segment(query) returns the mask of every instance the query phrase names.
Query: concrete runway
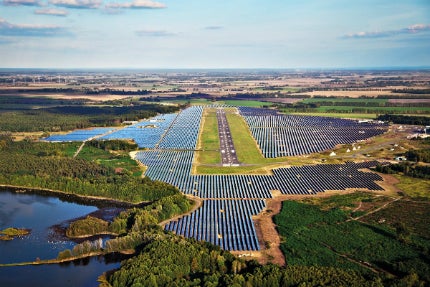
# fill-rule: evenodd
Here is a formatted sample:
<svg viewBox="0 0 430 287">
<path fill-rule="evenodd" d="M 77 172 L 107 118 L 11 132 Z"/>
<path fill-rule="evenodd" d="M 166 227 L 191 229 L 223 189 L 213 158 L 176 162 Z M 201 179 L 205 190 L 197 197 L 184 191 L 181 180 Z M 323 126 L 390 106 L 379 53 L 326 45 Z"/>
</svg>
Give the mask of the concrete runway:
<svg viewBox="0 0 430 287">
<path fill-rule="evenodd" d="M 218 127 L 220 143 L 220 148 L 222 163 L 223 166 L 238 166 L 239 164 L 231 135 L 224 109 L 217 109 L 217 115 Z"/>
</svg>

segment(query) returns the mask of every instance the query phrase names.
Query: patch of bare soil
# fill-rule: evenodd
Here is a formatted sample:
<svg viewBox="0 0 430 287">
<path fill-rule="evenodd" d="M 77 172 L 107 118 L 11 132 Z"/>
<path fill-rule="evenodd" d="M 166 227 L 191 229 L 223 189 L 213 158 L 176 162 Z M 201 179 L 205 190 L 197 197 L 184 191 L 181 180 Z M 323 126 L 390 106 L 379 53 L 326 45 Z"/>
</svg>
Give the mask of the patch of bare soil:
<svg viewBox="0 0 430 287">
<path fill-rule="evenodd" d="M 391 103 L 399 103 L 403 104 L 404 103 L 430 103 L 430 99 L 426 98 L 422 99 L 389 99 L 388 102 Z"/>
<path fill-rule="evenodd" d="M 44 95 L 46 94 L 40 93 L 21 93 L 18 95 L 25 97 L 47 97 L 55 99 L 63 99 L 67 100 L 80 99 L 88 99 L 94 101 L 99 101 L 103 102 L 104 101 L 117 100 L 127 98 L 131 97 L 130 96 L 122 95 L 108 95 L 110 94 L 102 95 L 98 95 L 76 94 L 65 94 L 59 93 L 55 94 L 51 93 Z"/>
<path fill-rule="evenodd" d="M 399 181 L 398 179 L 389 174 L 377 173 L 379 175 L 383 178 L 383 181 L 376 182 L 384 189 L 384 192 L 383 192 L 385 195 L 396 196 L 400 195 L 402 192 L 400 189 L 395 186 Z"/>
<path fill-rule="evenodd" d="M 282 201 L 275 198 L 267 200 L 267 209 L 255 218 L 255 222 L 257 234 L 258 238 L 259 238 L 262 256 L 258 260 L 260 263 L 265 264 L 270 262 L 282 266 L 286 265 L 285 258 L 280 248 L 281 239 L 277 231 L 275 223 L 273 221 L 273 216 L 279 213 L 281 209 L 282 205 Z"/>
</svg>

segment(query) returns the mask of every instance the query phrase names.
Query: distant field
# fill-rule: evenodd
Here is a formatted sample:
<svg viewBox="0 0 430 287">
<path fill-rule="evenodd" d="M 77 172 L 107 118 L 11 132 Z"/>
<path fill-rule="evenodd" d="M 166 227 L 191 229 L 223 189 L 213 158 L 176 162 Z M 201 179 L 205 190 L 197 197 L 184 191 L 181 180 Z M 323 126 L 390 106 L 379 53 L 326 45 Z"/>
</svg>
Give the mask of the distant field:
<svg viewBox="0 0 430 287">
<path fill-rule="evenodd" d="M 239 106 L 254 107 L 260 107 L 269 105 L 272 103 L 259 101 L 249 100 L 227 100 L 223 102 L 227 105 Z"/>
<path fill-rule="evenodd" d="M 355 106 L 321 106 L 315 109 L 318 112 L 342 111 L 347 111 L 352 113 L 356 112 L 361 113 L 359 112 L 365 110 L 370 112 L 379 113 L 389 114 L 393 113 L 397 114 L 401 114 L 424 113 L 430 113 L 430 107 L 369 107 L 365 106 L 361 107 Z"/>
<path fill-rule="evenodd" d="M 303 103 L 314 103 L 323 102 L 344 103 L 365 103 L 363 104 L 371 103 L 375 103 L 384 104 L 389 101 L 387 99 L 369 98 L 339 98 L 341 97 L 335 98 L 330 98 L 326 97 L 328 98 L 311 98 L 305 99 L 304 98 Z"/>
<path fill-rule="evenodd" d="M 389 99 L 388 102 L 391 103 L 411 104 L 416 103 L 430 103 L 430 98 L 425 98 L 427 99 Z"/>
<path fill-rule="evenodd" d="M 400 97 L 408 96 L 404 94 L 395 94 L 393 93 L 389 90 L 379 90 L 375 91 L 375 90 L 370 91 L 364 90 L 359 90 L 357 91 L 316 91 L 300 93 L 295 93 L 295 95 L 319 96 L 324 96 L 328 97 L 332 96 L 337 97 L 345 97 L 358 98 L 362 96 L 367 96 L 374 97 L 386 95 L 394 95 Z"/>
<path fill-rule="evenodd" d="M 370 114 L 364 113 L 335 113 L 319 112 L 299 113 L 292 113 L 286 112 L 289 114 L 299 115 L 314 116 L 319 116 L 328 117 L 341 118 L 360 119 L 373 119 L 377 118 L 378 114 L 374 114 L 368 113 Z"/>
<path fill-rule="evenodd" d="M 260 88 L 260 87 L 252 90 L 252 91 L 259 92 L 266 92 L 264 93 L 270 92 L 274 92 L 278 91 L 283 92 L 293 92 L 293 93 L 298 91 L 302 88 L 294 87 L 275 87 L 272 89 L 264 88 Z"/>
<path fill-rule="evenodd" d="M 188 99 L 174 100 L 167 101 L 172 103 L 179 104 L 185 104 L 189 102 L 192 105 L 227 105 L 238 106 L 255 107 L 259 107 L 266 106 L 271 104 L 272 103 L 268 102 L 249 100 L 232 100 L 218 101 L 214 101 L 206 99 L 202 99 L 198 98 L 199 99 L 194 99 L 186 100 Z"/>
<path fill-rule="evenodd" d="M 195 99 L 186 100 L 188 99 L 169 100 L 167 100 L 165 101 L 169 103 L 180 104 L 185 104 L 189 103 L 192 105 L 209 105 L 214 103 L 210 100 L 206 99 L 197 98 Z"/>
</svg>

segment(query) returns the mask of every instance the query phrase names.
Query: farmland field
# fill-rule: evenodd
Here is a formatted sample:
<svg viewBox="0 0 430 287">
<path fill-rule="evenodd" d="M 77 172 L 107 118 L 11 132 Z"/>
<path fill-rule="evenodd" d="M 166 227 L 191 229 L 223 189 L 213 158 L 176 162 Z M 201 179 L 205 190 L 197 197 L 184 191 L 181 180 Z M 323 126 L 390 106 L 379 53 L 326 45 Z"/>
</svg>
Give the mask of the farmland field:
<svg viewBox="0 0 430 287">
<path fill-rule="evenodd" d="M 300 112 L 293 112 L 285 111 L 289 114 L 296 115 L 318 116 L 326 117 L 354 119 L 376 119 L 378 115 L 379 114 L 365 113 L 343 113 L 323 112 L 308 112 L 304 113 Z"/>
<path fill-rule="evenodd" d="M 334 98 L 328 97 L 317 97 L 319 98 L 314 97 L 314 98 L 305 99 L 304 98 L 303 103 L 311 103 L 330 102 L 336 104 L 340 103 L 339 105 L 341 105 L 341 103 L 358 103 L 363 104 L 363 106 L 367 106 L 369 104 L 376 104 L 383 105 L 389 101 L 387 99 L 371 98 L 344 98 L 338 97 Z"/>
<path fill-rule="evenodd" d="M 367 112 L 371 113 L 388 114 L 412 114 L 416 113 L 423 114 L 430 113 L 430 107 L 370 107 L 366 106 L 364 107 L 342 106 L 321 106 L 315 109 L 317 110 L 315 111 L 322 112 L 338 111 L 343 112 L 360 113 Z"/>
</svg>

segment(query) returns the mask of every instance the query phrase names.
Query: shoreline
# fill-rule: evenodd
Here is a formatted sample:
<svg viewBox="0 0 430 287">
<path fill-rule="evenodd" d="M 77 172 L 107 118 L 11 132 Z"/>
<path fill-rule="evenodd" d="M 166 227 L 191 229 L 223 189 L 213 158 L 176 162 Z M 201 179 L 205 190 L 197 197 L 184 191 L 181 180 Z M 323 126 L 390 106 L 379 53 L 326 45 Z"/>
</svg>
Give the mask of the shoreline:
<svg viewBox="0 0 430 287">
<path fill-rule="evenodd" d="M 73 240 L 74 239 L 84 239 L 98 236 L 102 236 L 105 235 L 118 237 L 120 235 L 118 234 L 113 232 L 105 231 L 103 232 L 102 232 L 94 234 L 87 234 L 83 235 L 71 236 L 66 235 L 66 237 Z"/>
<path fill-rule="evenodd" d="M 73 256 L 68 258 L 62 259 L 48 259 L 37 261 L 24 262 L 14 263 L 4 263 L 0 264 L 0 268 L 5 267 L 27 266 L 34 265 L 38 265 L 59 264 L 66 263 L 93 257 L 100 256 L 107 256 L 111 254 L 115 254 L 115 253 L 123 255 L 131 255 L 135 253 L 134 249 L 132 253 L 131 250 L 123 250 L 125 251 L 109 252 L 100 251 L 96 252 L 91 252 L 87 254 L 84 254 L 80 256 Z"/>
<path fill-rule="evenodd" d="M 65 192 L 60 190 L 56 190 L 45 188 L 32 187 L 12 185 L 8 184 L 0 184 L 0 188 L 12 191 L 16 193 L 32 193 L 42 195 L 52 195 L 56 196 L 60 199 L 66 201 L 71 201 L 79 203 L 85 205 L 94 205 L 98 207 L 103 207 L 107 205 L 113 205 L 117 207 L 123 207 L 127 208 L 140 207 L 150 204 L 149 200 L 136 203 L 105 197 L 100 197 L 88 195 L 83 195 Z"/>
</svg>

